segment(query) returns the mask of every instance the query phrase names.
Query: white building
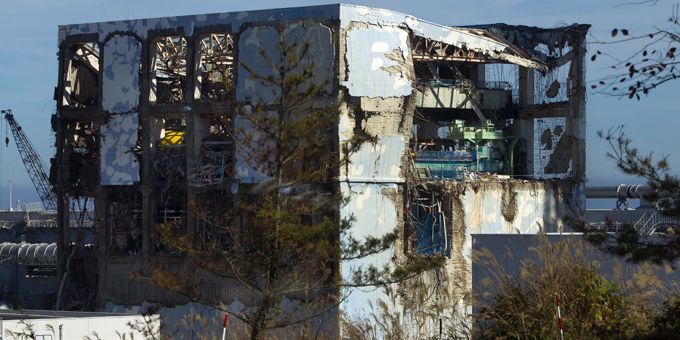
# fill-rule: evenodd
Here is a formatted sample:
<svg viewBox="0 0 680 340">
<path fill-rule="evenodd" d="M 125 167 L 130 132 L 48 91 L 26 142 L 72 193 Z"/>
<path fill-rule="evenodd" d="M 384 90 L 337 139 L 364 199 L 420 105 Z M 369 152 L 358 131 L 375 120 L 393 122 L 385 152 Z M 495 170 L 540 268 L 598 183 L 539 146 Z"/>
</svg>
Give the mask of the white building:
<svg viewBox="0 0 680 340">
<path fill-rule="evenodd" d="M 0 310 L 0 339 L 5 340 L 24 339 L 55 340 L 84 339 L 134 339 L 159 338 L 160 321 L 157 315 L 122 314 L 110 313 L 78 312 L 35 310 Z"/>
</svg>

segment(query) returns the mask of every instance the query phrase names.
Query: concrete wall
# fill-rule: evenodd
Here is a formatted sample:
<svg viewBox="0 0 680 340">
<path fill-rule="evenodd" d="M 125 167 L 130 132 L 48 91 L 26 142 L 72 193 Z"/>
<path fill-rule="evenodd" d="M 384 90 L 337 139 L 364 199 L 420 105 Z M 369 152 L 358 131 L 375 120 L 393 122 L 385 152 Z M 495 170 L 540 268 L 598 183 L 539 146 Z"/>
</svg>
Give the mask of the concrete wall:
<svg viewBox="0 0 680 340">
<path fill-rule="evenodd" d="M 451 258 L 446 265 L 446 271 L 457 284 L 453 290 L 453 300 L 462 303 L 460 307 L 469 308 L 471 304 L 472 279 L 470 275 L 472 268 L 472 234 L 535 234 L 539 232 L 560 232 L 565 229 L 565 218 L 579 216 L 581 187 L 568 181 L 542 181 L 504 180 L 500 181 L 489 178 L 463 182 L 428 183 L 428 185 L 441 187 L 435 189 L 439 198 L 446 204 L 445 212 L 450 225 Z"/>
</svg>

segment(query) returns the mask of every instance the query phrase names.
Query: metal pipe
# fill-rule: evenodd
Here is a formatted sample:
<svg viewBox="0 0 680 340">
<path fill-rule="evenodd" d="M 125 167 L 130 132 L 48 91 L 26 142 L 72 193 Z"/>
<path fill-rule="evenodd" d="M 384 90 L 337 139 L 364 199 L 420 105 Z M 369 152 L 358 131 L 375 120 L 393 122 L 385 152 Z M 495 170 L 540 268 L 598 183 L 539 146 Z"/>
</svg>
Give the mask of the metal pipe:
<svg viewBox="0 0 680 340">
<path fill-rule="evenodd" d="M 646 185 L 629 185 L 621 184 L 617 186 L 598 186 L 586 187 L 586 198 L 592 198 L 596 199 L 605 198 L 614 198 L 629 199 L 644 198 L 644 196 L 652 192 L 652 189 Z"/>
</svg>

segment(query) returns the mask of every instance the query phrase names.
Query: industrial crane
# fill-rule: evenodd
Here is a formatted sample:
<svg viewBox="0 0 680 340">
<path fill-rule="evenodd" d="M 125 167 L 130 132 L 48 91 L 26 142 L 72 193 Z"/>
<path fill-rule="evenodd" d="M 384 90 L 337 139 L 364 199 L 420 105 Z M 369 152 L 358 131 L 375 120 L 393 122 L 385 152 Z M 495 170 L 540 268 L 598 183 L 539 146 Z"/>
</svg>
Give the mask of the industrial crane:
<svg viewBox="0 0 680 340">
<path fill-rule="evenodd" d="M 55 194 L 49 182 L 48 176 L 45 170 L 45 166 L 34 147 L 24 133 L 22 129 L 15 120 L 11 110 L 0 110 L 9 125 L 22 161 L 27 171 L 46 210 L 57 210 L 57 202 Z M 5 139 L 5 144 L 9 145 L 9 138 L 7 135 Z"/>
</svg>

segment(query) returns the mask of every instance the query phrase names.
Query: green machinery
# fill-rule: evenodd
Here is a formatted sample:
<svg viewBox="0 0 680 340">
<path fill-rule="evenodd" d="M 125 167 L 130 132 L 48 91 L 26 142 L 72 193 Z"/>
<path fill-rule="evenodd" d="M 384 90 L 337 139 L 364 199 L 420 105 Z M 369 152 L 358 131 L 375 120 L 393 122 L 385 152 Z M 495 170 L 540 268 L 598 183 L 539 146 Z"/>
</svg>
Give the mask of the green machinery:
<svg viewBox="0 0 680 340">
<path fill-rule="evenodd" d="M 417 146 L 415 167 L 427 177 L 442 178 L 461 178 L 465 172 L 481 172 L 511 174 L 513 167 L 513 150 L 520 137 L 504 136 L 503 131 L 497 130 L 492 122 L 488 120 L 482 126 L 467 125 L 461 120 L 456 120 L 448 128 L 444 136 L 440 135 L 443 140 L 438 143 L 424 143 Z"/>
</svg>

